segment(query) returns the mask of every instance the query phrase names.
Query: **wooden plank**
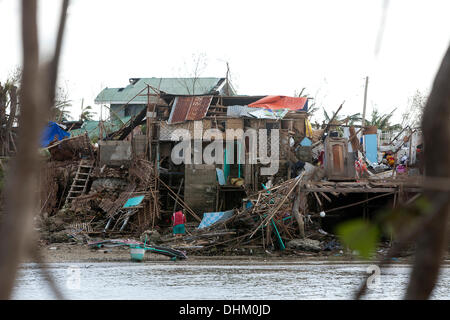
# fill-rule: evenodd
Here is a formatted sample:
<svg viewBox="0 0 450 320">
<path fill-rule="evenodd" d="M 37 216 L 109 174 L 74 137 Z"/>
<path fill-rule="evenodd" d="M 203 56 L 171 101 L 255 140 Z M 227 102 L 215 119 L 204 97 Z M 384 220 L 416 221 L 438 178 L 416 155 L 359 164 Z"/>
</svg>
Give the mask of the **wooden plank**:
<svg viewBox="0 0 450 320">
<path fill-rule="evenodd" d="M 321 201 L 316 192 L 313 192 L 314 195 L 321 208 L 323 207 L 323 205 Z"/>
<path fill-rule="evenodd" d="M 312 188 L 302 188 L 302 190 L 310 192 L 326 192 L 330 193 L 334 192 L 347 193 L 376 193 L 393 192 L 397 190 L 397 188 L 320 188 L 314 187 Z M 404 188 L 405 191 L 412 192 L 423 192 L 423 188 Z"/>
<path fill-rule="evenodd" d="M 332 201 L 325 193 L 321 192 L 320 193 L 327 201 L 332 202 Z"/>
</svg>

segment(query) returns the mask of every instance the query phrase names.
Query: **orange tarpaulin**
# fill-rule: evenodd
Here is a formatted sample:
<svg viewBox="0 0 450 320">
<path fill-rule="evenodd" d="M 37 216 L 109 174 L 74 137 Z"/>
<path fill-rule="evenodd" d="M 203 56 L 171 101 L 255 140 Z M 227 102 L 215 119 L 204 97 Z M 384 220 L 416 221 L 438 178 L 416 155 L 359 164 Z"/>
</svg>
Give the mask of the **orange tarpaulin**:
<svg viewBox="0 0 450 320">
<path fill-rule="evenodd" d="M 307 104 L 307 98 L 303 97 L 299 97 L 277 96 L 267 96 L 255 102 L 248 105 L 250 107 L 270 109 L 274 110 L 278 109 L 282 109 L 299 110 L 304 109 Z"/>
</svg>

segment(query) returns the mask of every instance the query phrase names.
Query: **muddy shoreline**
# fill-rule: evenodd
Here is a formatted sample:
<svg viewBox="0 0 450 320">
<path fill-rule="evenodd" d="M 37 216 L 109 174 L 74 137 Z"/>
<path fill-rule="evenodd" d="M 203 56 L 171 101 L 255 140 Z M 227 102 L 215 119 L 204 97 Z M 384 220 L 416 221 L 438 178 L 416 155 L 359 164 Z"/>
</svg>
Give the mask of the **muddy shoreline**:
<svg viewBox="0 0 450 320">
<path fill-rule="evenodd" d="M 284 252 L 278 251 L 262 254 L 261 253 L 249 255 L 209 255 L 191 254 L 187 253 L 189 259 L 183 260 L 178 260 L 177 263 L 190 263 L 194 262 L 209 263 L 221 263 L 225 264 L 229 261 L 237 261 L 259 263 L 268 262 L 272 261 L 277 262 L 281 261 L 286 262 L 319 262 L 342 263 L 368 263 L 355 255 L 347 254 L 342 254 L 334 252 L 324 252 L 314 253 L 308 252 L 288 251 Z M 130 262 L 130 256 L 129 249 L 125 247 L 99 248 L 92 249 L 88 245 L 84 244 L 53 243 L 48 245 L 42 245 L 41 250 L 45 262 L 50 263 L 65 263 L 72 262 L 76 263 L 83 262 Z M 169 257 L 159 255 L 148 252 L 145 255 L 144 262 L 172 262 Z M 404 257 L 400 257 L 393 259 L 392 263 L 405 263 L 409 264 L 413 262 L 414 255 L 409 255 Z M 450 254 L 446 254 L 445 264 L 450 265 Z M 34 261 L 26 259 L 22 262 L 29 263 Z"/>
</svg>

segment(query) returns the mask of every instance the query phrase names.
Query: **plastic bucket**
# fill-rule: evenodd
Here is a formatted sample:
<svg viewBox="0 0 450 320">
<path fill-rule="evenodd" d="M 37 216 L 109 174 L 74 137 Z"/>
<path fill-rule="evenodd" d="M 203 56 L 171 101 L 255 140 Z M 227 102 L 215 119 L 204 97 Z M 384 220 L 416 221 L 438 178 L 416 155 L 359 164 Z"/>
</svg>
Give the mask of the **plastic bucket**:
<svg viewBox="0 0 450 320">
<path fill-rule="evenodd" d="M 130 255 L 132 260 L 137 261 L 142 261 L 144 258 L 145 253 L 145 249 L 144 248 L 136 247 L 131 247 L 130 250 Z"/>
</svg>

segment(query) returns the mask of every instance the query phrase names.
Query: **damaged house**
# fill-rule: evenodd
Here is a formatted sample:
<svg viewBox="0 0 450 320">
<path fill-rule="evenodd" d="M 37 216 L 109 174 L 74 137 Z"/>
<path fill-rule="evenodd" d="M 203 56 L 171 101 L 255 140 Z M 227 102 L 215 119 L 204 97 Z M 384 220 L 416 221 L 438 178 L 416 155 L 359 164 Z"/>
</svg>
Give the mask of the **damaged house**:
<svg viewBox="0 0 450 320">
<path fill-rule="evenodd" d="M 176 96 L 179 95 L 205 95 L 210 94 L 231 96 L 235 95 L 235 91 L 225 78 L 130 78 L 128 86 L 121 88 L 105 88 L 98 94 L 95 100 L 95 104 L 104 104 L 108 105 L 112 116 L 117 116 L 123 118 L 137 115 L 150 103 L 156 103 L 165 105 L 165 102 L 152 95 L 148 100 L 146 95 L 141 93 L 149 86 L 155 88 L 159 91 Z"/>
<path fill-rule="evenodd" d="M 283 144 L 287 145 L 289 138 L 300 142 L 305 136 L 305 121 L 307 117 L 307 98 L 294 98 L 288 103 L 292 110 L 279 108 L 276 100 L 263 102 L 267 108 L 271 103 L 276 107 L 269 113 L 266 108 L 248 107 L 267 96 L 253 96 L 223 95 L 227 92 L 234 93 L 225 79 L 207 78 L 197 78 L 195 83 L 197 95 L 186 94 L 194 85 L 194 79 L 168 79 L 149 78 L 145 79 L 130 79 L 130 85 L 123 89 L 104 89 L 95 100 L 99 103 L 111 103 L 111 111 L 117 113 L 130 109 L 122 114 L 135 114 L 128 126 L 108 137 L 108 140 L 99 142 L 100 165 L 121 165 L 135 157 L 142 157 L 154 164 L 162 181 L 170 188 L 178 191 L 188 206 L 196 213 L 230 210 L 240 205 L 247 192 L 261 190 L 261 185 L 268 182 L 259 175 L 260 167 L 265 165 L 249 162 L 251 150 L 248 142 L 252 138 L 258 139 L 258 129 L 279 130 Z M 171 153 L 180 140 L 174 133 L 180 130 L 186 130 L 191 138 L 191 157 L 194 158 L 211 142 L 204 139 L 205 132 L 213 128 L 222 135 L 223 147 L 220 164 L 192 163 L 174 164 Z M 279 177 L 292 177 L 288 159 L 296 158 L 289 148 L 282 148 L 277 144 L 280 154 L 276 159 L 278 170 L 271 179 Z M 160 199 L 169 214 L 173 213 L 175 203 L 160 186 Z M 138 126 L 147 126 L 146 136 L 140 131 L 129 141 L 122 140 Z M 255 129 L 256 137 L 242 136 L 247 129 Z M 230 129 L 239 133 L 235 136 L 226 136 Z M 150 86 L 148 82 L 159 85 L 160 90 Z M 146 83 L 149 87 L 136 86 L 140 83 Z M 105 96 L 111 92 L 115 92 L 109 98 Z M 185 87 L 186 82 L 193 86 Z M 146 114 L 151 116 L 144 120 Z M 119 106 L 117 102 L 125 102 Z M 307 154 L 304 160 L 308 161 Z"/>
<path fill-rule="evenodd" d="M 110 237 L 115 234 L 153 232 L 167 233 L 165 241 L 170 241 L 171 215 L 178 210 L 183 210 L 187 217 L 188 234 L 184 238 L 184 249 L 201 250 L 218 249 L 232 251 L 241 248 L 276 248 L 281 250 L 298 245 L 295 241 L 301 238 L 320 240 L 329 236 L 338 221 L 360 215 L 369 218 L 388 201 L 403 201 L 421 192 L 420 183 L 403 179 L 396 166 L 383 168 L 377 164 L 380 149 L 377 143 L 376 128 L 349 126 L 331 121 L 322 130 L 313 130 L 308 119 L 308 98 L 266 95 L 256 96 L 237 95 L 227 78 L 131 78 L 125 88 L 106 88 L 97 95 L 96 103 L 109 106 L 110 118 L 121 118 L 123 123 L 118 129 L 101 135 L 97 148 L 88 143 L 88 133 L 59 141 L 47 147 L 52 157 L 49 165 L 47 181 L 52 179 L 50 175 L 66 166 L 63 161 L 71 161 L 71 172 L 64 174 L 47 203 L 46 211 L 64 210 L 72 215 L 73 236 L 82 232 Z M 321 247 L 316 243 L 311 246 L 316 252 Z"/>
</svg>

